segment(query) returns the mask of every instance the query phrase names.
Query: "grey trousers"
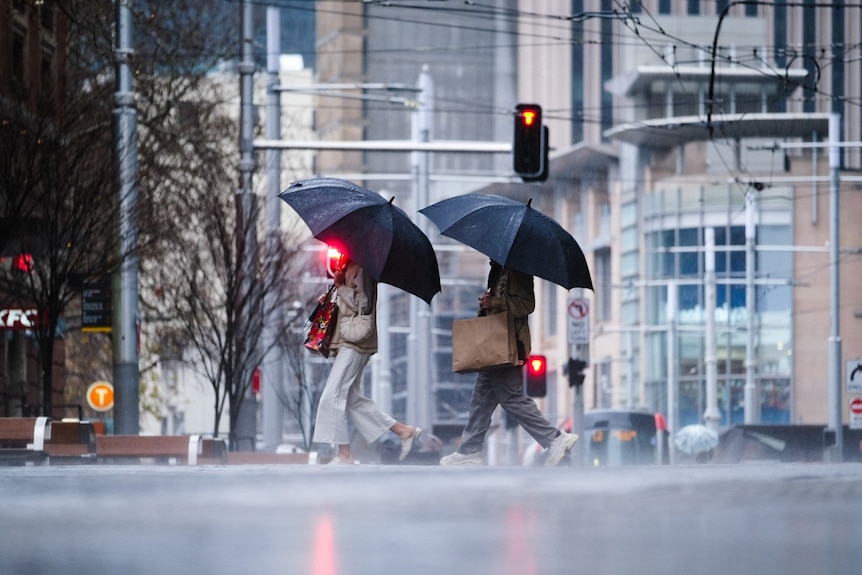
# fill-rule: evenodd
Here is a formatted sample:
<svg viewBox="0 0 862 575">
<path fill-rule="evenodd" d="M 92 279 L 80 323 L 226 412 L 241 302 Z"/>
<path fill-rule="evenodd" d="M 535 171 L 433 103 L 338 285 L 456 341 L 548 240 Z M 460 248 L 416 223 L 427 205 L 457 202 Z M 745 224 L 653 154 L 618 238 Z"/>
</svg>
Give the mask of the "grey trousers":
<svg viewBox="0 0 862 575">
<path fill-rule="evenodd" d="M 462 442 L 457 451 L 464 454 L 478 453 L 482 450 L 486 434 L 490 426 L 493 413 L 498 404 L 543 447 L 547 448 L 560 433 L 542 414 L 533 400 L 523 393 L 523 366 L 515 366 L 478 373 L 472 394 L 468 423 L 462 433 Z"/>
<path fill-rule="evenodd" d="M 371 356 L 347 347 L 341 347 L 337 352 L 318 405 L 314 435 L 315 442 L 343 445 L 349 444 L 348 418 L 367 442 L 371 443 L 379 438 L 396 423 L 395 419 L 379 410 L 374 402 L 361 394 L 361 381 L 363 370 Z"/>
</svg>

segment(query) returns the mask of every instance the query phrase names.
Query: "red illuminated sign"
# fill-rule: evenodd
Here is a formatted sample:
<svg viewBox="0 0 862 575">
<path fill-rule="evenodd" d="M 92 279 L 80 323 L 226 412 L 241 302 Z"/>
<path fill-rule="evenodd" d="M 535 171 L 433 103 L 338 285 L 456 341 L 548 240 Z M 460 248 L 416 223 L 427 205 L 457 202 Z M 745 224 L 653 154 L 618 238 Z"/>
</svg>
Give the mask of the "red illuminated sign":
<svg viewBox="0 0 862 575">
<path fill-rule="evenodd" d="M 7 309 L 0 309 L 0 330 L 28 330 L 37 327 L 38 310 L 33 309 L 9 308 Z"/>
</svg>

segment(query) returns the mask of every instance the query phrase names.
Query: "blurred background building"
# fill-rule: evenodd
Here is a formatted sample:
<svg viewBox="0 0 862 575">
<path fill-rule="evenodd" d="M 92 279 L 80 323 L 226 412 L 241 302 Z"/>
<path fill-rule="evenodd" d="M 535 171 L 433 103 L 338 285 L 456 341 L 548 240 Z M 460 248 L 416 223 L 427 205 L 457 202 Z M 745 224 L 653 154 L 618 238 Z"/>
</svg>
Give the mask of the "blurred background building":
<svg viewBox="0 0 862 575">
<path fill-rule="evenodd" d="M 432 154 L 429 202 L 470 191 L 485 191 L 527 200 L 570 230 L 588 254 L 596 292 L 567 291 L 537 279 L 538 306 L 531 320 L 535 350 L 549 356 L 549 396 L 542 405 L 553 419 L 568 416 L 573 401 L 564 370 L 569 354 L 566 307 L 571 297 L 586 297 L 590 303 L 590 364 L 584 386 L 586 407 L 634 408 L 672 414 L 676 427 L 703 420 L 706 397 L 705 229 L 714 229 L 716 290 L 715 330 L 720 425 L 743 423 L 746 370 L 753 370 L 757 396 L 753 421 L 823 423 L 827 421 L 827 364 L 830 314 L 828 242 L 831 225 L 841 225 L 840 323 L 845 357 L 858 356 L 862 340 L 862 301 L 854 285 L 862 275 L 862 233 L 852 222 L 862 209 L 857 191 L 860 150 L 852 145 L 841 149 L 840 222 L 829 219 L 829 167 L 825 148 L 804 145 L 828 141 L 828 114 L 840 113 L 840 140 L 860 140 L 860 66 L 844 47 L 858 44 L 860 31 L 829 9 L 783 5 L 650 1 L 619 6 L 599 1 L 509 1 L 472 6 L 317 3 L 318 81 L 414 82 L 425 65 L 434 85 L 432 140 L 511 140 L 512 110 L 517 101 L 542 104 L 552 144 L 550 178 L 543 184 L 522 184 L 513 178 L 508 156 Z M 472 378 L 451 374 L 449 328 L 453 317 L 471 315 L 485 272 L 486 259 L 456 251 L 434 232 L 445 288 L 434 300 L 433 422 L 435 430 L 463 425 Z M 357 101 L 328 104 L 318 114 L 321 139 L 405 139 L 411 135 L 409 113 L 378 104 Z M 355 179 L 394 195 L 405 210 L 413 196 L 404 155 L 355 152 L 348 156 L 318 156 L 317 172 Z M 393 409 L 399 418 L 407 412 L 400 391 L 407 390 L 404 335 L 393 328 Z M 393 303 L 393 326 L 404 325 L 407 306 Z M 711 46 L 716 36 L 718 49 L 713 68 Z M 754 252 L 753 267 L 746 264 L 747 249 Z M 746 240 L 746 218 L 755 223 Z"/>
</svg>

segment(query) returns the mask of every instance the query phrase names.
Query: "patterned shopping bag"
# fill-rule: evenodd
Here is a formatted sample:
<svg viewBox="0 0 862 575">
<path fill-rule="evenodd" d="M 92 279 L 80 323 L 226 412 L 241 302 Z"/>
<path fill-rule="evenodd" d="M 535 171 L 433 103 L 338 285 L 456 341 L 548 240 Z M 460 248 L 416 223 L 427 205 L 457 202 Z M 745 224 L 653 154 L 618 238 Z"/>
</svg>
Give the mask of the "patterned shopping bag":
<svg viewBox="0 0 862 575">
<path fill-rule="evenodd" d="M 337 304 L 332 296 L 334 289 L 332 285 L 323 302 L 318 304 L 309 319 L 311 323 L 310 329 L 304 344 L 306 348 L 315 351 L 328 358 L 330 353 L 330 345 L 337 321 L 337 315 L 338 311 Z"/>
</svg>

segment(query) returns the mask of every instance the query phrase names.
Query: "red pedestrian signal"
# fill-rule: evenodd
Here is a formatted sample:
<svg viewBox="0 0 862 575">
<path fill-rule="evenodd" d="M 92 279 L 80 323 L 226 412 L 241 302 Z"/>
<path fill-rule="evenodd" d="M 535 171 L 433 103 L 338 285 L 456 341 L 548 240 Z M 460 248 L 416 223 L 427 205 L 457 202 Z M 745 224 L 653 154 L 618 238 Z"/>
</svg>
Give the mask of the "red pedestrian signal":
<svg viewBox="0 0 862 575">
<path fill-rule="evenodd" d="M 335 272 L 342 267 L 346 258 L 346 254 L 342 252 L 342 250 L 335 246 L 331 245 L 327 246 L 326 255 L 327 276 L 330 278 L 334 277 Z"/>
<path fill-rule="evenodd" d="M 541 181 L 547 178 L 547 153 L 548 149 L 547 130 L 543 125 L 541 106 L 534 104 L 517 104 L 515 111 L 514 133 L 513 144 L 513 170 L 526 181 Z"/>
<path fill-rule="evenodd" d="M 12 262 L 12 269 L 17 272 L 28 273 L 32 271 L 34 263 L 32 254 L 26 253 L 20 254 L 13 257 Z"/>
<path fill-rule="evenodd" d="M 547 390 L 547 360 L 545 355 L 532 355 L 528 357 L 526 364 L 526 394 L 530 397 L 545 397 Z"/>
</svg>

